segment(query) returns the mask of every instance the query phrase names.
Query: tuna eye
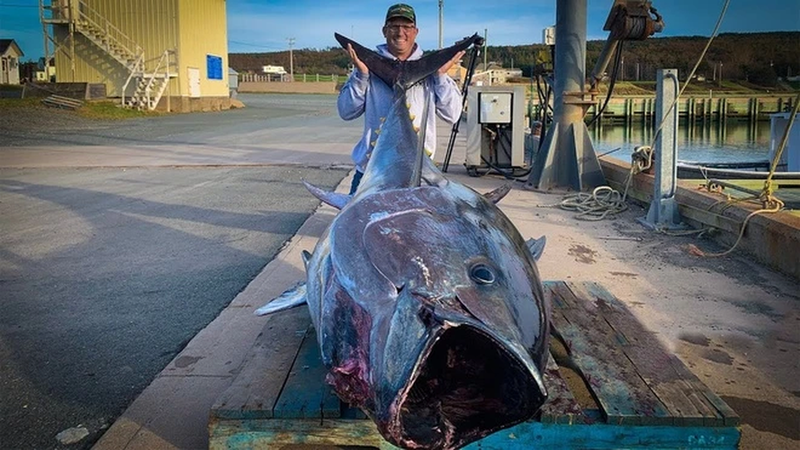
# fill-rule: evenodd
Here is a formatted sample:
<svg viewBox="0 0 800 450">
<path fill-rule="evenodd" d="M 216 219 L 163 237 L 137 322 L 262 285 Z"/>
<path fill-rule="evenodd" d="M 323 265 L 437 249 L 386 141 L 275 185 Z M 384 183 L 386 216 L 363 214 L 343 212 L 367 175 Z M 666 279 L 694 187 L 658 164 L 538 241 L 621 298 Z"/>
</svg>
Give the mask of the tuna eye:
<svg viewBox="0 0 800 450">
<path fill-rule="evenodd" d="M 475 264 L 470 270 L 470 278 L 474 281 L 479 284 L 487 285 L 495 283 L 495 275 L 491 268 L 483 264 Z"/>
</svg>

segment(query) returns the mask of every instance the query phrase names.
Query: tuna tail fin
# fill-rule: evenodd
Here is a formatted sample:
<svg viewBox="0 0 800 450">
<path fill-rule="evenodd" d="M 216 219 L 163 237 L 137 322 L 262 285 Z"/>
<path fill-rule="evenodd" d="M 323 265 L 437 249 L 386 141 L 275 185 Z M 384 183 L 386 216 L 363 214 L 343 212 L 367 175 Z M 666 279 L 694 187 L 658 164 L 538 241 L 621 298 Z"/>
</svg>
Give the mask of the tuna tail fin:
<svg viewBox="0 0 800 450">
<path fill-rule="evenodd" d="M 345 50 L 351 44 L 359 59 L 366 64 L 371 72 L 389 86 L 393 88 L 397 85 L 404 91 L 435 72 L 454 57 L 457 53 L 468 48 L 474 43 L 481 41 L 483 38 L 476 34 L 461 41 L 450 47 L 430 53 L 417 60 L 403 61 L 388 59 L 342 35 L 335 33 L 335 38 Z"/>
</svg>

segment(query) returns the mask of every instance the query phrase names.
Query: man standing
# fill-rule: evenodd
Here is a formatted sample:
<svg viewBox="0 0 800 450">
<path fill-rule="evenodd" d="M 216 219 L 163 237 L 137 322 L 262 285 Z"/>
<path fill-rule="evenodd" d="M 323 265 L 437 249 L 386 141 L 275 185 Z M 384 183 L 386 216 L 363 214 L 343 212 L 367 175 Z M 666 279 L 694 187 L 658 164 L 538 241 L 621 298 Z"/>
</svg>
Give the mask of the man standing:
<svg viewBox="0 0 800 450">
<path fill-rule="evenodd" d="M 352 158 L 356 166 L 356 170 L 350 190 L 351 195 L 356 192 L 377 139 L 380 127 L 393 102 L 393 88 L 376 77 L 370 77 L 368 68 L 357 56 L 352 46 L 348 46 L 348 53 L 354 65 L 354 70 L 343 87 L 339 95 L 337 105 L 340 117 L 345 120 L 352 120 L 366 113 L 364 131 L 361 139 L 353 149 Z M 406 93 L 410 113 L 415 127 L 425 127 L 425 137 L 424 150 L 432 158 L 436 148 L 436 132 L 435 115 L 429 114 L 425 124 L 421 123 L 426 100 L 430 103 L 428 107 L 444 120 L 451 124 L 460 119 L 462 111 L 462 98 L 456 83 L 447 74 L 448 69 L 463 57 L 463 51 L 457 54 L 440 68 L 438 72 L 409 89 Z M 377 52 L 383 57 L 403 61 L 420 59 L 424 53 L 415 41 L 419 31 L 416 25 L 416 16 L 412 7 L 405 4 L 395 4 L 388 9 L 382 31 L 387 43 L 377 45 Z"/>
</svg>

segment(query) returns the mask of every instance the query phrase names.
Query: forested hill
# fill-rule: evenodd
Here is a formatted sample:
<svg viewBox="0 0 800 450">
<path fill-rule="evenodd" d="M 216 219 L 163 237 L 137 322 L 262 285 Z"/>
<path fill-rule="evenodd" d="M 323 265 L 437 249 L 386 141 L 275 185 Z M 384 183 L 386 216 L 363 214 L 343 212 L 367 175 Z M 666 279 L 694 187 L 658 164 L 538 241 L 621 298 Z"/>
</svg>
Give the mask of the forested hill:
<svg viewBox="0 0 800 450">
<path fill-rule="evenodd" d="M 773 32 L 769 33 L 722 33 L 715 39 L 697 73 L 710 78 L 721 69 L 725 80 L 746 80 L 767 85 L 781 77 L 800 75 L 800 32 Z M 635 81 L 638 69 L 639 80 L 654 79 L 656 68 L 677 68 L 680 73 L 688 73 L 694 65 L 708 39 L 702 36 L 682 37 L 651 38 L 646 41 L 624 42 L 622 61 L 622 78 Z M 346 74 L 350 60 L 340 48 L 328 48 L 323 50 L 303 49 L 293 51 L 295 73 L 318 74 Z M 542 44 L 513 46 L 488 46 L 488 59 L 508 67 L 522 68 L 524 76 L 529 76 L 534 66 L 549 63 L 549 50 Z M 260 53 L 229 53 L 229 66 L 241 72 L 261 72 L 263 65 L 279 65 L 289 69 L 289 50 L 280 52 Z M 587 73 L 593 66 L 605 41 L 588 41 L 587 46 Z"/>
</svg>

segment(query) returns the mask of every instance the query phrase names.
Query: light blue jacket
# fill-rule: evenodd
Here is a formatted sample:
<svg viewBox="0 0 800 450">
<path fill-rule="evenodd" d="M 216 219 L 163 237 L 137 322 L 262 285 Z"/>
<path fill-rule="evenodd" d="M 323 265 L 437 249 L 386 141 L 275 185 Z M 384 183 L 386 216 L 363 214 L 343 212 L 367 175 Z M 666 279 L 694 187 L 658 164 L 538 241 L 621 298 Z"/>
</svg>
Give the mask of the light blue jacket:
<svg viewBox="0 0 800 450">
<path fill-rule="evenodd" d="M 352 151 L 352 158 L 359 172 L 364 172 L 370 155 L 377 138 L 375 131 L 380 127 L 392 104 L 393 90 L 377 77 L 362 74 L 357 67 L 354 70 L 341 90 L 337 100 L 338 113 L 343 120 L 353 120 L 365 114 L 363 135 Z M 451 125 L 462 116 L 462 101 L 461 94 L 454 80 L 447 75 L 433 74 L 406 92 L 410 108 L 410 113 L 414 118 L 413 122 L 416 127 L 420 127 L 425 97 L 433 90 L 436 114 Z M 436 148 L 436 120 L 434 114 L 429 114 L 426 126 L 425 143 L 425 150 L 432 158 Z M 389 52 L 387 44 L 382 44 L 377 47 L 378 54 L 388 58 L 397 59 Z M 409 60 L 421 59 L 423 52 L 417 45 Z"/>
</svg>

